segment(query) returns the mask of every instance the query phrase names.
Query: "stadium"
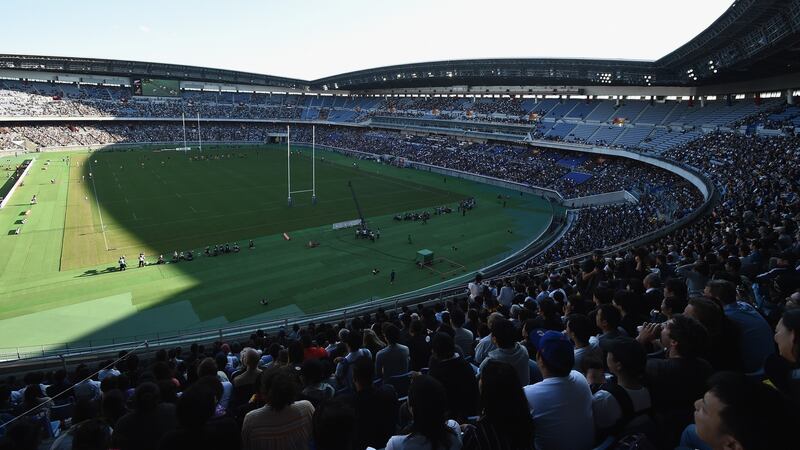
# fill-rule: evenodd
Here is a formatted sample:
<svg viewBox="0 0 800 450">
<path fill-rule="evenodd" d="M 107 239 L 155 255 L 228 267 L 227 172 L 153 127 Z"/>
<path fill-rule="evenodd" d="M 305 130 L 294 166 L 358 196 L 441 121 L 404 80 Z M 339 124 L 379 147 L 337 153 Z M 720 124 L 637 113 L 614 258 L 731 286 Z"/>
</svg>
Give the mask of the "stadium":
<svg viewBox="0 0 800 450">
<path fill-rule="evenodd" d="M 797 448 L 790 432 L 800 419 L 800 105 L 800 0 L 737 0 L 697 36 L 656 60 L 545 58 L 454 59 L 376 67 L 308 80 L 227 69 L 118 59 L 0 53 L 0 449 L 70 448 L 393 449 Z"/>
</svg>

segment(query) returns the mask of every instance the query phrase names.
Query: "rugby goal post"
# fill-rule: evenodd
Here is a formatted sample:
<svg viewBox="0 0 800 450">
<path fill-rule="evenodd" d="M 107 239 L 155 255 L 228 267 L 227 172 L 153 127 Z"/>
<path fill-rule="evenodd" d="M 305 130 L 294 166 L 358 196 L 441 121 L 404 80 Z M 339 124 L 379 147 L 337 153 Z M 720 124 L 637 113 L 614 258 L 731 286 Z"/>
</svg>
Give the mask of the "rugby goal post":
<svg viewBox="0 0 800 450">
<path fill-rule="evenodd" d="M 312 206 L 317 204 L 316 188 L 315 161 L 316 161 L 315 154 L 315 126 L 312 126 L 312 181 L 311 188 L 309 189 L 292 190 L 291 179 L 291 153 L 290 130 L 290 126 L 287 124 L 287 134 L 286 138 L 287 146 L 287 190 L 288 194 L 287 201 L 288 206 L 291 207 L 293 204 L 292 194 L 311 192 L 312 194 Z"/>
</svg>

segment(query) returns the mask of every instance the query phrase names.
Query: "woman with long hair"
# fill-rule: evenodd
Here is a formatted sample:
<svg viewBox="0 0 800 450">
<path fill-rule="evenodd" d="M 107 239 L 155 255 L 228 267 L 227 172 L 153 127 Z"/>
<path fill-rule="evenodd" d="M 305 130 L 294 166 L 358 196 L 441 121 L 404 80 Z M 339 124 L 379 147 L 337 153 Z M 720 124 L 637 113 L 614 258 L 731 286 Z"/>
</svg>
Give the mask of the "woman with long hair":
<svg viewBox="0 0 800 450">
<path fill-rule="evenodd" d="M 457 450 L 461 449 L 460 433 L 457 422 L 451 420 L 447 420 L 445 412 L 446 404 L 446 392 L 441 383 L 429 375 L 421 375 L 414 378 L 409 389 L 408 407 L 413 419 L 412 424 L 407 428 L 408 434 L 391 436 L 386 446 L 386 450 Z"/>
<path fill-rule="evenodd" d="M 463 449 L 468 450 L 525 450 L 533 448 L 533 422 L 528 408 L 528 404 L 518 377 L 514 368 L 507 363 L 491 360 L 482 369 L 479 382 L 480 398 L 482 413 L 475 425 L 464 426 Z"/>
<path fill-rule="evenodd" d="M 386 343 L 381 340 L 378 336 L 373 330 L 368 328 L 363 331 L 363 337 L 364 347 L 370 351 L 374 358 L 377 353 L 381 350 L 386 347 Z"/>
</svg>

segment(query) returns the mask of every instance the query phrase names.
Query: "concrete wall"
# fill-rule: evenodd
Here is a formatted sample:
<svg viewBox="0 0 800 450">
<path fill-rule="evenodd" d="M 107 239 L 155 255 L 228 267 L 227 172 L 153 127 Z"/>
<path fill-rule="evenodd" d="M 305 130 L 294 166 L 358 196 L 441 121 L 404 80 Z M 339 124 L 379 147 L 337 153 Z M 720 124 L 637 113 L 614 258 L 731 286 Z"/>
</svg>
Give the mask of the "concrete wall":
<svg viewBox="0 0 800 450">
<path fill-rule="evenodd" d="M 563 203 L 567 208 L 582 208 L 594 206 L 599 206 L 615 204 L 630 203 L 638 203 L 638 200 L 632 194 L 625 190 L 610 192 L 588 196 L 565 199 Z"/>
</svg>

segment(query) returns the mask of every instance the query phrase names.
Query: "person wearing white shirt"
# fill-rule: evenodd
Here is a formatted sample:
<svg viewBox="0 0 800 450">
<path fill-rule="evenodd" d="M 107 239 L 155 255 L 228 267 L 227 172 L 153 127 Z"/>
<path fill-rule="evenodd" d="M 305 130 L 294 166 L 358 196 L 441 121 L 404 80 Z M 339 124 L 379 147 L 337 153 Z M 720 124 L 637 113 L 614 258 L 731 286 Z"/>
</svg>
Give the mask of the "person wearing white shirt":
<svg viewBox="0 0 800 450">
<path fill-rule="evenodd" d="M 483 287 L 482 282 L 482 276 L 479 272 L 475 277 L 474 281 L 469 283 L 467 287 L 470 295 L 470 300 L 473 300 L 482 294 Z"/>
<path fill-rule="evenodd" d="M 531 337 L 531 342 L 537 351 L 537 363 L 542 373 L 544 380 L 536 384 L 525 386 L 524 390 L 534 421 L 536 449 L 588 450 L 592 448 L 594 443 L 594 423 L 592 413 L 592 394 L 586 378 L 579 372 L 572 370 L 574 359 L 573 346 L 562 332 L 537 330 Z"/>
<path fill-rule="evenodd" d="M 635 339 L 627 337 L 621 337 L 603 342 L 603 350 L 607 352 L 607 362 L 609 369 L 617 378 L 617 384 L 603 384 L 593 396 L 592 405 L 594 419 L 597 432 L 603 435 L 616 434 L 630 426 L 641 425 L 650 419 L 646 414 L 651 409 L 651 399 L 649 391 L 641 382 L 647 362 L 647 355 L 645 349 Z"/>
<path fill-rule="evenodd" d="M 511 279 L 505 279 L 504 284 L 500 290 L 498 298 L 498 302 L 503 306 L 509 307 L 512 305 L 515 294 L 515 291 L 511 284 Z"/>
</svg>

